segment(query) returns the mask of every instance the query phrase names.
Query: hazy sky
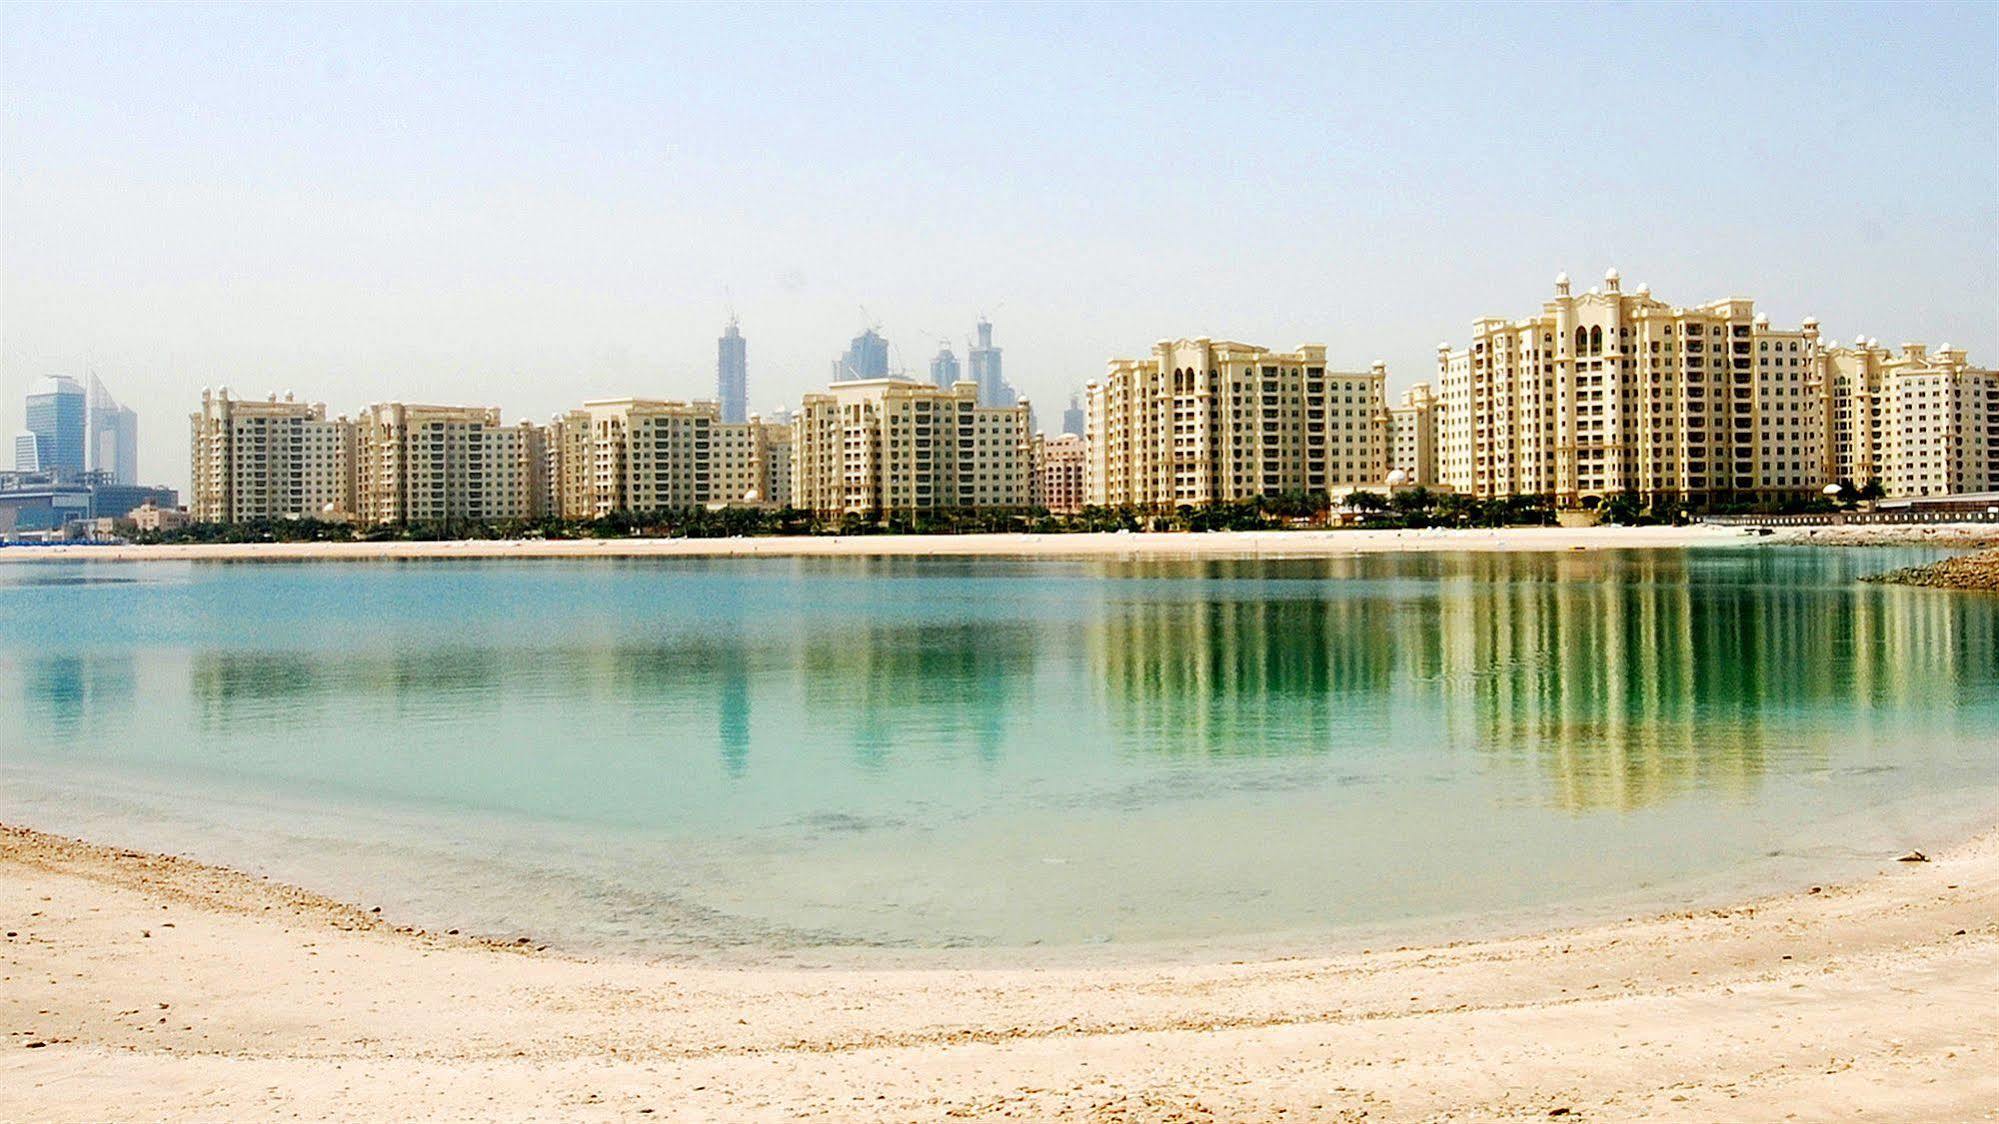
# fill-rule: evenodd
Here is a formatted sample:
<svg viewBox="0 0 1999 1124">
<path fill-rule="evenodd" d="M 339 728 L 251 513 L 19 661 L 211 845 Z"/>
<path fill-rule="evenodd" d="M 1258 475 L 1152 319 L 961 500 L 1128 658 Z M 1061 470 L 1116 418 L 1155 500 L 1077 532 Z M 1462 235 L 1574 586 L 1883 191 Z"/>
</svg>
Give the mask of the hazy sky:
<svg viewBox="0 0 1999 1124">
<path fill-rule="evenodd" d="M 1204 334 L 1278 346 L 1323 341 L 1342 366 L 1388 360 L 1391 391 L 1431 374 L 1438 340 L 1463 341 L 1473 317 L 1534 312 L 1561 269 L 1586 288 L 1611 264 L 1679 304 L 1749 294 L 1781 324 L 1815 313 L 1831 335 L 1956 342 L 1990 365 L 1999 351 L 1999 6 L 1325 6 L 453 7 L 43 6 L 8 2 L 0 16 L 0 431 L 16 431 L 31 378 L 94 369 L 141 418 L 143 477 L 186 484 L 186 417 L 205 384 L 253 395 L 287 388 L 346 413 L 379 399 L 488 404 L 538 419 L 590 396 L 709 396 L 729 291 L 748 338 L 752 408 L 797 400 L 869 316 L 917 371 L 948 336 L 959 353 L 978 313 L 992 316 L 1008 373 L 1054 429 L 1070 390 L 1161 337 Z"/>
</svg>

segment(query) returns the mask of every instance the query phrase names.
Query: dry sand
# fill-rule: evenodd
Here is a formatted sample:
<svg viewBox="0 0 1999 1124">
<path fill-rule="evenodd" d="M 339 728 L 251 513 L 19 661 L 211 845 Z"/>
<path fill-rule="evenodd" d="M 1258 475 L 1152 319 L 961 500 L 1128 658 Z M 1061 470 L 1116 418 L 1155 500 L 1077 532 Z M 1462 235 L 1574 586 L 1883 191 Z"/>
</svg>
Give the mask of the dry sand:
<svg viewBox="0 0 1999 1124">
<path fill-rule="evenodd" d="M 262 1118 L 1024 1120 L 1999 1120 L 1999 834 L 1988 834 L 1927 863 L 1884 861 L 1873 879 L 1719 910 L 1670 915 L 1512 939 L 1264 962 L 1059 969 L 729 969 L 572 958 L 396 929 L 369 913 L 223 869 L 0 828 L 0 1116 L 22 1119 Z"/>
<path fill-rule="evenodd" d="M 1173 557 L 1328 557 L 1400 551 L 1506 551 L 1668 548 L 1773 542 L 1818 542 L 1841 545 L 1915 542 L 1953 546 L 1999 545 L 1999 524 L 1783 528 L 1768 537 L 1740 528 L 1718 526 L 1294 531 L 1190 533 L 1017 534 L 834 536 L 701 539 L 466 540 L 433 542 L 158 545 L 154 546 L 74 545 L 0 550 L 0 561 L 75 560 L 377 560 L 455 558 L 830 556 L 993 556 L 1071 558 Z"/>
</svg>

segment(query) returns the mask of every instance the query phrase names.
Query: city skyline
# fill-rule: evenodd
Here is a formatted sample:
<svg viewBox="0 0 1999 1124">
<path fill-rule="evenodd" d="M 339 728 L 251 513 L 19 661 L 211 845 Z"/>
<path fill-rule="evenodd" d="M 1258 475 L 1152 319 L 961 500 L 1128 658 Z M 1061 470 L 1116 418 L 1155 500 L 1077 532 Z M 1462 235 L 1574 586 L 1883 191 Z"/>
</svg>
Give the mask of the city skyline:
<svg viewBox="0 0 1999 1124">
<path fill-rule="evenodd" d="M 1615 263 L 1664 292 L 1756 296 L 1777 323 L 1817 316 L 1830 336 L 1953 341 L 1987 364 L 1999 353 L 1999 207 L 1990 98 L 1995 17 L 1989 8 L 1916 6 L 1874 21 L 1849 8 L 1619 9 L 1617 37 L 1561 12 L 1363 8 L 1280 12 L 1243 27 L 1214 10 L 876 9 L 775 18 L 753 11 L 465 10 L 390 28 L 335 8 L 212 11 L 10 5 L 0 17 L 5 142 L 0 430 L 22 429 L 21 397 L 39 377 L 100 371 L 140 415 L 174 419 L 204 385 L 317 388 L 338 400 L 508 401 L 510 416 L 546 417 L 577 400 L 620 394 L 709 398 L 715 328 L 732 305 L 759 343 L 748 408 L 763 413 L 822 384 L 828 355 L 873 321 L 912 373 L 982 309 L 1003 326 L 1012 384 L 1049 412 L 1162 323 L 1220 338 L 1321 342 L 1341 370 L 1387 360 L 1390 398 L 1431 373 L 1434 346 L 1477 316 L 1508 314 L 1562 269 L 1586 278 Z M 1122 44 L 1157 37 L 1256 55 L 1273 43 L 1339 44 L 1351 67 L 1274 84 L 1217 72 L 1161 83 Z M 933 81 L 931 60 L 892 80 L 868 77 L 853 43 L 881 38 L 917 42 L 978 39 L 996 51 L 988 82 Z M 1204 157 L 1182 175 L 1109 175 L 1165 152 L 1236 151 L 1249 129 L 1287 163 L 1269 174 L 1223 175 Z M 645 61 L 663 54 L 740 58 L 754 102 Z M 182 442 L 158 427 L 145 438 L 138 477 L 186 486 Z M 1693 37 L 1714 54 L 1714 66 L 1686 72 L 1647 44 Z M 1821 63 L 1836 52 L 1844 71 L 1897 74 L 1896 83 L 1827 85 Z M 573 85 L 537 84 L 536 74 L 582 56 L 602 63 Z M 1912 153 L 1925 175 L 1887 158 L 1822 168 L 1851 147 Z M 1710 121 L 1674 143 L 1644 121 Z M 854 91 L 834 106 L 802 89 L 833 79 Z M 1078 100 L 1101 106 L 1096 116 L 1055 111 Z M 912 106 L 908 87 L 940 91 Z"/>
</svg>

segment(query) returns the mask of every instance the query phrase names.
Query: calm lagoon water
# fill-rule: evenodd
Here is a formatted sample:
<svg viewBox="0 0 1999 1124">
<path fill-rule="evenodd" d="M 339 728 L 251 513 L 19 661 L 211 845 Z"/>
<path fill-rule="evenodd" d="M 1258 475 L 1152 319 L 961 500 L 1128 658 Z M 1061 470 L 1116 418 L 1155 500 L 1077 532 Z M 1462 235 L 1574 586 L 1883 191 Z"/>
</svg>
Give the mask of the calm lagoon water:
<svg viewBox="0 0 1999 1124">
<path fill-rule="evenodd" d="M 1855 584 L 1857 575 L 1937 556 L 1925 550 L 1750 548 L 1584 554 L 1437 554 L 1284 561 L 722 560 L 232 564 L 48 563 L 0 566 L 0 819 L 245 867 L 385 909 L 399 920 L 646 954 L 807 958 L 836 951 L 1242 945 L 1515 918 L 1538 923 L 1873 869 L 1884 858 L 1991 822 L 1999 788 L 1999 598 Z"/>
</svg>

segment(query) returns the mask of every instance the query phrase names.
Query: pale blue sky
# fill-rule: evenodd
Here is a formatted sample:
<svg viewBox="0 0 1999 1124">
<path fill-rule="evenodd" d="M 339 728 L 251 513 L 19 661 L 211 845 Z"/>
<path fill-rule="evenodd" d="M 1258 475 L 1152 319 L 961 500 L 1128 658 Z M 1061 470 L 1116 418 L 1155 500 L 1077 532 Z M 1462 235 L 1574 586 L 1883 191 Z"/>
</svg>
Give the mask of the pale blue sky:
<svg viewBox="0 0 1999 1124">
<path fill-rule="evenodd" d="M 1323 341 L 1344 366 L 1388 359 L 1392 389 L 1431 375 L 1438 340 L 1463 341 L 1475 316 L 1535 311 L 1561 269 L 1587 287 L 1611 264 L 1675 303 L 1751 294 L 1781 324 L 1815 313 L 1831 335 L 1956 342 L 1990 365 L 1999 354 L 1999 6 L 784 6 L 46 6 L 6 3 L 0 24 L 0 430 L 20 426 L 20 394 L 33 376 L 96 370 L 142 417 L 143 475 L 185 484 L 185 416 L 204 384 L 250 393 L 289 389 L 345 412 L 380 399 L 490 403 L 538 419 L 589 396 L 708 396 L 728 289 L 748 336 L 753 407 L 796 401 L 870 313 L 913 370 L 989 311 L 1012 378 L 1054 429 L 1069 390 L 1162 336 L 1211 334 L 1279 346 Z"/>
</svg>

